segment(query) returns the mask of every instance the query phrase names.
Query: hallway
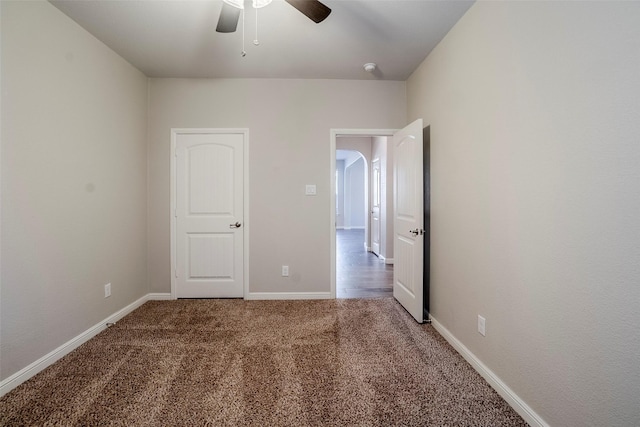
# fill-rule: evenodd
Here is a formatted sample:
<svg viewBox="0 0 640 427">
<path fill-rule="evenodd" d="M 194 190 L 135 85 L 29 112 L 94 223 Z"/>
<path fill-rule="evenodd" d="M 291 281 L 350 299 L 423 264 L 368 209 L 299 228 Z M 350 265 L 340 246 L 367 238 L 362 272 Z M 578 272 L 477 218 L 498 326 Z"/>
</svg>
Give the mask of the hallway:
<svg viewBox="0 0 640 427">
<path fill-rule="evenodd" d="M 337 255 L 336 264 L 337 275 L 336 280 L 336 298 L 365 298 L 388 297 L 393 295 L 392 285 L 393 281 L 393 265 L 387 265 L 372 253 L 365 250 L 364 245 L 364 229 L 353 229 L 349 230 L 340 229 L 336 231 L 336 251 Z"/>
</svg>

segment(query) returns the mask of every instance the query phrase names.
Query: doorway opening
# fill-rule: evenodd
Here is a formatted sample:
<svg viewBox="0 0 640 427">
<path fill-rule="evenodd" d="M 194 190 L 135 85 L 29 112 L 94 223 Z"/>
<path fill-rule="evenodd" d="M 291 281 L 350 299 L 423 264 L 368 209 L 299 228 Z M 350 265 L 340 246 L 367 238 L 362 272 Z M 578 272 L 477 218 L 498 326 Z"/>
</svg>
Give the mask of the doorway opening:
<svg viewBox="0 0 640 427">
<path fill-rule="evenodd" d="M 359 151 L 336 149 L 336 298 L 362 298 L 392 296 L 393 269 L 380 254 L 380 184 L 383 180 L 380 174 L 380 158 L 376 158 L 369 167 L 363 154 Z M 369 221 L 370 239 L 371 244 L 369 246 L 365 237 L 366 217 L 371 214 Z M 365 186 L 366 181 L 371 185 L 371 198 Z M 372 210 L 367 210 L 367 198 Z"/>
<path fill-rule="evenodd" d="M 332 185 L 336 193 L 331 204 L 331 247 L 332 295 L 338 298 L 364 298 L 393 296 L 393 228 L 392 213 L 393 209 L 392 158 L 389 150 L 393 144 L 387 144 L 387 138 L 393 135 L 394 130 L 332 130 L 331 139 Z"/>
</svg>

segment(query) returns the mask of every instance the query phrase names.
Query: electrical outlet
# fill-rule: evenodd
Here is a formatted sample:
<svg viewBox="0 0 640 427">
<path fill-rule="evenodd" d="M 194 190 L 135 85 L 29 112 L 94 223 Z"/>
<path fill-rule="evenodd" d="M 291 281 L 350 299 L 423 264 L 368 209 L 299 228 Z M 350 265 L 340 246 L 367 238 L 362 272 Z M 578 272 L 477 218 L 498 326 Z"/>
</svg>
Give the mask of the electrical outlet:
<svg viewBox="0 0 640 427">
<path fill-rule="evenodd" d="M 284 277 L 288 277 L 289 275 L 289 266 L 283 265 L 282 268 L 282 276 Z"/>
<path fill-rule="evenodd" d="M 111 296 L 111 283 L 109 283 L 104 285 L 104 297 L 106 298 Z"/>
<path fill-rule="evenodd" d="M 478 331 L 482 336 L 486 336 L 486 319 L 483 317 L 479 315 L 478 316 Z"/>
</svg>

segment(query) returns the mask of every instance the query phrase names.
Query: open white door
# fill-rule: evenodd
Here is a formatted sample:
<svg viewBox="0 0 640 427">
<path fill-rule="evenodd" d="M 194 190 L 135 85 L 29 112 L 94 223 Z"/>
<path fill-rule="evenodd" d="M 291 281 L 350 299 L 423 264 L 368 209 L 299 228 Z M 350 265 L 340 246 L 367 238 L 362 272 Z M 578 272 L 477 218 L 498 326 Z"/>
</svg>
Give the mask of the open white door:
<svg viewBox="0 0 640 427">
<path fill-rule="evenodd" d="M 422 119 L 418 119 L 403 129 L 395 133 L 393 138 L 394 146 L 394 272 L 393 295 L 403 306 L 419 323 L 423 323 L 423 241 L 424 237 L 423 210 L 423 124 Z"/>
</svg>

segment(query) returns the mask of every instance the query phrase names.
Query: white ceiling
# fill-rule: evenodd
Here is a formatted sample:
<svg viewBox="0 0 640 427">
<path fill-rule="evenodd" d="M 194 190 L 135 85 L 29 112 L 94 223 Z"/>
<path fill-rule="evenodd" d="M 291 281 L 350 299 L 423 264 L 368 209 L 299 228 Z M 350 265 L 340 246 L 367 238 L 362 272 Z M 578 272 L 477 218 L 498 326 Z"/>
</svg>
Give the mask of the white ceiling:
<svg viewBox="0 0 640 427">
<path fill-rule="evenodd" d="M 259 46 L 254 46 L 255 30 L 255 10 L 247 3 L 245 22 L 246 56 L 242 58 L 242 31 L 225 35 L 215 31 L 223 0 L 181 0 L 177 1 L 143 0 L 50 0 L 53 4 L 149 77 L 229 78 L 296 78 L 405 80 L 474 2 L 457 0 L 322 0 L 333 11 L 323 23 L 316 24 L 283 0 L 276 0 L 258 12 Z M 364 71 L 362 64 L 375 61 L 379 68 L 373 75 Z"/>
</svg>

